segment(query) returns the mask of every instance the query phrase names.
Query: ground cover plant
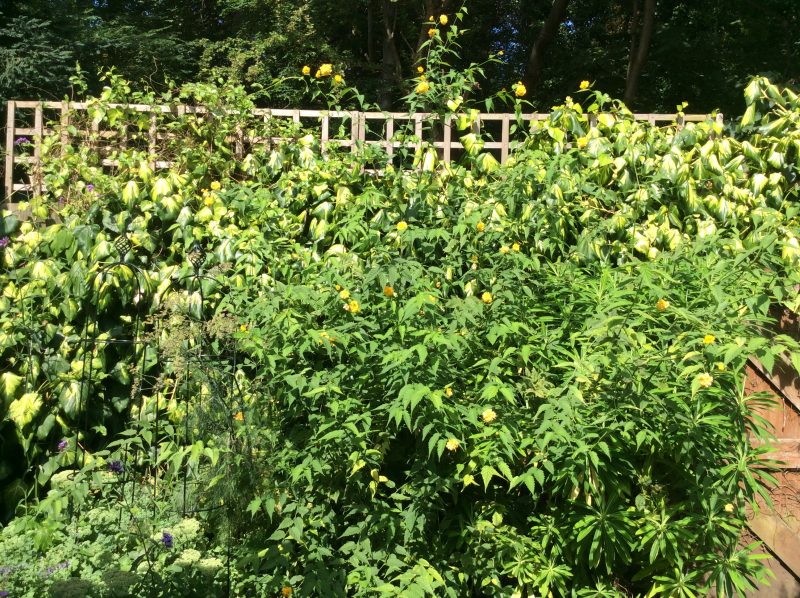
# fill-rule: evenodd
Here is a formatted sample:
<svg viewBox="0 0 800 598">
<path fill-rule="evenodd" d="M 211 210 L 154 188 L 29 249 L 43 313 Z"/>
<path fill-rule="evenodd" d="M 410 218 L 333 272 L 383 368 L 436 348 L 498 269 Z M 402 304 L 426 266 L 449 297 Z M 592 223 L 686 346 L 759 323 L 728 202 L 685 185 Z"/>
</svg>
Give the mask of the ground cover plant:
<svg viewBox="0 0 800 598">
<path fill-rule="evenodd" d="M 471 132 L 468 91 L 481 67 L 457 76 L 442 70 L 448 46 L 434 24 L 427 72 L 408 84 L 410 104 L 458 115 L 465 156 L 445 165 L 426 144 L 392 161 L 378 149 L 338 153 L 298 126 L 280 132 L 290 143 L 254 145 L 237 158 L 238 132 L 264 136 L 275 125 L 248 117 L 253 100 L 235 85 L 192 84 L 162 98 L 135 91 L 113 74 L 89 113 L 100 129 L 127 135 L 129 147 L 115 146 L 113 167 L 103 167 L 103 137 L 63 146 L 57 133 L 44 144 L 47 196 L 30 202 L 33 219 L 23 223 L 4 211 L 0 324 L 4 528 L 0 533 L 0 590 L 14 595 L 281 596 L 653 596 L 738 595 L 764 577 L 759 546 L 740 543 L 746 510 L 772 480 L 763 441 L 770 435 L 755 411 L 766 399 L 743 394 L 746 358 L 756 355 L 768 369 L 784 355 L 797 362 L 797 343 L 771 331 L 770 306 L 797 306 L 797 178 L 800 165 L 800 103 L 793 92 L 756 79 L 745 89 L 748 110 L 741 122 L 724 128 L 714 121 L 661 128 L 635 121 L 625 107 L 586 85 L 536 124 L 503 166 L 482 147 L 483 138 Z M 151 125 L 149 115 L 111 105 L 124 101 L 197 104 L 208 114 L 162 115 L 159 157 L 173 166 L 155 169 L 149 148 L 139 143 Z M 336 102 L 354 96 L 331 64 L 297 78 Z M 130 336 L 137 321 L 142 324 L 136 345 L 94 342 Z M 197 246 L 206 252 L 200 280 L 188 257 Z M 525 90 L 517 85 L 504 96 L 521 112 Z"/>
</svg>

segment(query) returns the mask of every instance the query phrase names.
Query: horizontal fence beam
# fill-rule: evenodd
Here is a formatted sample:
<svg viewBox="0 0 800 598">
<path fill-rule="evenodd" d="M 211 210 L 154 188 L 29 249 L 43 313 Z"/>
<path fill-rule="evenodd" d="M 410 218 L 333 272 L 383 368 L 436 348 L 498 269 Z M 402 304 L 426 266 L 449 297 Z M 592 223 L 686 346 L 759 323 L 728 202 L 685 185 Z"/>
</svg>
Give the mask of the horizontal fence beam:
<svg viewBox="0 0 800 598">
<path fill-rule="evenodd" d="M 5 150 L 5 168 L 4 185 L 6 202 L 10 202 L 15 192 L 45 192 L 40 164 L 43 137 L 60 132 L 62 145 L 67 145 L 72 138 L 89 143 L 118 140 L 122 148 L 128 142 L 127 134 L 121 137 L 118 131 L 102 131 L 96 123 L 88 130 L 76 129 L 71 136 L 67 131 L 71 114 L 90 111 L 95 108 L 114 109 L 151 115 L 148 129 L 140 133 L 147 136 L 147 152 L 156 155 L 159 141 L 169 138 L 171 134 L 159 132 L 157 116 L 172 114 L 179 118 L 189 115 L 214 115 L 215 111 L 204 106 L 132 104 L 85 102 L 10 100 L 8 104 Z M 284 119 L 317 130 L 323 146 L 350 148 L 353 152 L 360 146 L 378 145 L 383 147 L 391 158 L 399 148 L 420 148 L 423 144 L 424 123 L 441 122 L 441 116 L 431 113 L 419 113 L 270 108 L 254 108 L 246 111 L 228 110 L 227 114 L 241 114 L 267 123 L 272 119 Z M 483 149 L 497 152 L 501 163 L 506 161 L 517 140 L 512 138 L 512 122 L 542 121 L 550 118 L 551 113 L 523 113 L 519 115 L 504 113 L 479 113 L 475 116 L 473 132 L 486 131 L 486 125 L 493 123 L 500 128 L 497 136 L 482 143 Z M 452 131 L 453 116 L 447 116 L 437 129 L 432 141 L 424 141 L 425 146 L 439 151 L 443 161 L 450 162 L 453 150 L 463 150 L 463 145 Z M 651 123 L 673 123 L 680 127 L 685 123 L 707 121 L 711 116 L 699 114 L 659 113 L 633 113 L 634 119 Z M 280 136 L 248 136 L 240 126 L 233 141 L 236 159 L 244 158 L 246 143 L 271 145 L 294 141 Z M 21 137 L 29 137 L 33 147 L 33 155 L 19 156 L 14 143 Z M 395 139 L 395 133 L 405 125 L 413 129 L 413 139 L 400 141 Z M 334 135 L 332 120 L 340 120 L 349 134 L 346 138 Z M 29 170 L 29 182 L 21 182 L 17 166 L 23 166 Z M 168 168 L 172 163 L 155 158 L 152 165 L 157 168 Z M 32 110 L 32 118 L 18 123 L 18 113 Z M 111 159 L 102 159 L 103 166 L 114 167 L 118 161 Z M 590 115 L 589 127 L 597 126 L 597 115 Z M 369 127 L 375 123 L 379 123 L 377 132 Z M 722 123 L 722 114 L 716 114 L 717 121 Z M 52 112 L 53 118 L 46 118 L 46 111 Z"/>
</svg>

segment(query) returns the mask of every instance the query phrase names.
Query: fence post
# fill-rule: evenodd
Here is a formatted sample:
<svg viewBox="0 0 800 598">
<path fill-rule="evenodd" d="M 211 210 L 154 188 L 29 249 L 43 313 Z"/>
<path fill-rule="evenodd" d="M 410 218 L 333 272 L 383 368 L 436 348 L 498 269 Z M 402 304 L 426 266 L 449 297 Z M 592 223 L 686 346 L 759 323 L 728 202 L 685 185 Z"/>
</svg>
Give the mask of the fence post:
<svg viewBox="0 0 800 598">
<path fill-rule="evenodd" d="M 448 115 L 444 117 L 443 128 L 443 161 L 448 164 L 451 160 L 452 129 L 451 121 L 452 117 Z"/>
<path fill-rule="evenodd" d="M 60 139 L 61 149 L 60 154 L 63 158 L 66 154 L 66 147 L 69 142 L 69 135 L 68 131 L 69 121 L 69 105 L 67 101 L 61 101 L 60 128 Z"/>
<path fill-rule="evenodd" d="M 505 163 L 508 157 L 510 141 L 510 114 L 504 114 L 501 123 L 501 158 L 500 162 Z"/>
<path fill-rule="evenodd" d="M 390 161 L 392 159 L 394 152 L 393 138 L 394 136 L 394 122 L 393 118 L 390 114 L 386 120 L 386 127 L 385 131 L 386 141 L 386 151 Z"/>
<path fill-rule="evenodd" d="M 7 107 L 6 153 L 5 160 L 5 180 L 4 184 L 5 190 L 5 201 L 10 202 L 13 191 L 14 148 L 15 134 L 15 100 L 8 100 Z"/>
<path fill-rule="evenodd" d="M 43 107 L 41 101 L 35 106 L 34 127 L 35 132 L 34 139 L 34 159 L 31 180 L 32 185 L 37 196 L 42 194 L 43 180 L 41 161 L 41 157 L 42 139 L 44 134 L 43 125 Z"/>
</svg>

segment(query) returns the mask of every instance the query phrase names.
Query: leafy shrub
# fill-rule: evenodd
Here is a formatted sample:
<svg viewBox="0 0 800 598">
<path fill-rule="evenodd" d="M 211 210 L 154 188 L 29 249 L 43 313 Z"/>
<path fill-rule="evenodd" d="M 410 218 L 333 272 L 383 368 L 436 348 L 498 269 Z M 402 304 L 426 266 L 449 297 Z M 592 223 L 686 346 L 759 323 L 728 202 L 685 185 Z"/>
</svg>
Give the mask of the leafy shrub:
<svg viewBox="0 0 800 598">
<path fill-rule="evenodd" d="M 83 145 L 62 146 L 56 134 L 45 145 L 45 176 L 50 195 L 30 204 L 36 220 L 20 224 L 4 212 L 10 242 L 3 252 L 0 346 L 3 357 L 5 504 L 10 509 L 26 486 L 37 493 L 2 532 L 3 583 L 21 593 L 84 591 L 106 596 L 122 591 L 151 595 L 238 595 L 693 595 L 714 586 L 722 594 L 742 593 L 764 575 L 756 546 L 739 545 L 747 508 L 772 480 L 762 443 L 770 434 L 755 412 L 765 399 L 743 394 L 743 371 L 748 356 L 756 355 L 768 369 L 785 352 L 796 361 L 797 343 L 769 332 L 771 304 L 797 305 L 797 185 L 800 105 L 793 93 L 757 79 L 747 89 L 748 111 L 741 125 L 725 130 L 715 121 L 659 128 L 635 121 L 621 105 L 594 91 L 555 108 L 501 167 L 472 132 L 468 109 L 460 118 L 466 155 L 456 164 L 440 164 L 426 143 L 408 157 L 418 168 L 400 169 L 376 148 L 350 153 L 323 150 L 313 136 L 295 126 L 279 132 L 294 142 L 253 148 L 236 160 L 241 130 L 254 137 L 275 133 L 274 126 L 249 117 L 252 101 L 238 89 L 192 84 L 164 102 L 195 100 L 209 112 L 158 116 L 172 134 L 157 150 L 173 166 L 158 170 L 144 142 L 151 117 L 112 104 L 117 101 L 152 101 L 113 76 L 103 97 L 92 100 L 89 118 L 131 142 L 113 151 L 114 167 L 104 167 L 100 136 Z M 146 316 L 134 349 L 82 342 L 87 335 L 106 340 L 132 335 L 137 313 Z M 200 280 L 185 254 L 197 241 L 209 254 Z M 124 234 L 135 249 L 118 256 L 113 242 Z M 187 541 L 176 531 L 187 525 L 198 531 Z M 208 357 L 200 366 L 191 356 L 198 350 Z M 26 461 L 16 468 L 11 445 Z"/>
</svg>

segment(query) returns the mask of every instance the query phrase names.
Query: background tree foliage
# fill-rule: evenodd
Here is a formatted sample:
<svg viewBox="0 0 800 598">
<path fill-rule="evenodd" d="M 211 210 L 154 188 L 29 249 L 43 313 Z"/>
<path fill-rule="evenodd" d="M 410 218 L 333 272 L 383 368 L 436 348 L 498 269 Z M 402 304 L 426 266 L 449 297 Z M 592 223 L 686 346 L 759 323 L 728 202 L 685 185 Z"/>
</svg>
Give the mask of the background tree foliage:
<svg viewBox="0 0 800 598">
<path fill-rule="evenodd" d="M 367 100 L 390 108 L 404 95 L 401 81 L 414 73 L 422 43 L 427 39 L 428 17 L 454 13 L 462 4 L 456 0 L 360 0 L 339 3 L 320 0 L 1 0 L 0 13 L 0 97 L 61 98 L 69 89 L 69 75 L 78 61 L 89 74 L 112 65 L 130 80 L 145 79 L 157 85 L 169 79 L 179 83 L 216 74 L 257 89 L 312 62 L 335 62 L 346 68 L 347 79 L 365 93 Z M 795 33 L 800 25 L 800 6 L 792 0 L 691 2 L 676 0 L 467 0 L 463 62 L 481 62 L 488 54 L 503 50 L 502 62 L 489 71 L 485 88 L 474 93 L 491 93 L 522 78 L 537 106 L 545 110 L 585 79 L 643 111 L 671 110 L 679 103 L 687 100 L 692 111 L 703 112 L 718 108 L 733 115 L 743 108 L 738 91 L 751 76 L 763 74 L 784 85 L 797 81 L 800 48 Z M 290 95 L 277 100 L 294 105 L 301 99 Z"/>
</svg>

